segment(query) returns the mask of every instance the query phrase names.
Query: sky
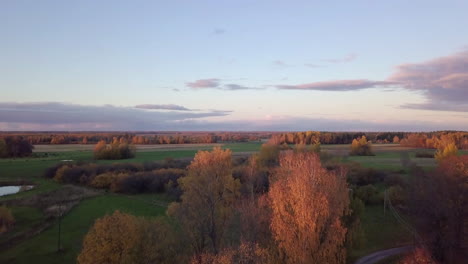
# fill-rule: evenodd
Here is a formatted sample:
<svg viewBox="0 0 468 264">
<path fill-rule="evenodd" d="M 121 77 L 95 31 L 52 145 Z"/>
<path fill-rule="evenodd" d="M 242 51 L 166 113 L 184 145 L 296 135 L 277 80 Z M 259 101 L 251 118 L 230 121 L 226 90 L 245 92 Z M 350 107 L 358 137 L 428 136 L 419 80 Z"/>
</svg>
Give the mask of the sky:
<svg viewBox="0 0 468 264">
<path fill-rule="evenodd" d="M 374 1 L 253 1 L 249 0 L 223 1 L 126 1 L 0 0 L 0 131 L 61 130 L 102 131 L 161 131 L 165 130 L 208 131 L 230 130 L 235 131 L 297 131 L 308 130 L 331 131 L 409 131 L 468 130 L 468 15 L 468 1 Z"/>
</svg>

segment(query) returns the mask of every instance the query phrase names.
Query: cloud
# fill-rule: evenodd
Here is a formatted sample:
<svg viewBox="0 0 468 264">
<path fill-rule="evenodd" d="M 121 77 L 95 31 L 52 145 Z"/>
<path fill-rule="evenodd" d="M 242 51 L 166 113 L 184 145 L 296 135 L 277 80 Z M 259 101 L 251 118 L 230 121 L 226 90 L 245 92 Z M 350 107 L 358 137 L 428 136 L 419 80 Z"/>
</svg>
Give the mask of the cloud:
<svg viewBox="0 0 468 264">
<path fill-rule="evenodd" d="M 440 111 L 461 112 L 468 112 L 468 104 L 454 104 L 443 102 L 436 103 L 434 102 L 430 102 L 426 103 L 409 103 L 401 105 L 400 108 L 406 109 L 425 110 Z"/>
<path fill-rule="evenodd" d="M 304 84 L 292 85 L 275 85 L 273 86 L 279 89 L 292 90 L 309 90 L 332 91 L 347 91 L 360 90 L 364 89 L 395 85 L 395 82 L 383 81 L 374 81 L 363 79 L 359 79 L 357 80 L 339 80 L 319 82 L 308 83 Z"/>
<path fill-rule="evenodd" d="M 215 28 L 212 33 L 214 35 L 221 35 L 225 33 L 226 31 L 225 29 L 219 28 Z"/>
<path fill-rule="evenodd" d="M 304 66 L 311 68 L 321 68 L 326 66 L 316 64 L 308 63 L 304 64 Z"/>
<path fill-rule="evenodd" d="M 349 54 L 342 58 L 332 59 L 325 59 L 321 61 L 324 61 L 330 63 L 345 63 L 353 61 L 357 58 L 357 55 L 353 53 L 351 54 Z"/>
<path fill-rule="evenodd" d="M 223 86 L 222 90 L 228 90 L 232 91 L 239 90 L 259 90 L 263 88 L 256 88 L 244 86 L 237 84 L 227 84 Z"/>
<path fill-rule="evenodd" d="M 135 108 L 142 109 L 162 110 L 170 110 L 187 111 L 191 111 L 191 110 L 185 107 L 179 105 L 171 104 L 139 104 L 141 105 L 136 105 Z"/>
<path fill-rule="evenodd" d="M 276 60 L 271 63 L 275 66 L 282 67 L 288 67 L 292 66 L 290 65 L 285 62 L 281 60 Z"/>
<path fill-rule="evenodd" d="M 373 121 L 331 118 L 317 118 L 286 116 L 271 116 L 261 119 L 252 120 L 214 121 L 208 118 L 213 117 L 228 116 L 232 111 L 212 110 L 207 110 L 203 112 L 175 112 L 159 111 L 107 105 L 103 106 L 90 106 L 52 102 L 46 103 L 10 103 L 0 102 L 0 130 L 29 131 L 143 131 L 219 131 L 223 130 L 236 131 L 280 131 L 303 130 L 337 131 L 431 131 L 444 129 L 463 130 L 468 130 L 468 123 L 461 122 L 451 123 L 443 120 L 427 122 L 421 121 L 392 121 L 384 120 L 377 122 Z"/>
<path fill-rule="evenodd" d="M 219 86 L 220 79 L 213 78 L 211 79 L 200 79 L 193 82 L 187 82 L 186 85 L 191 88 L 195 89 L 208 88 L 215 88 Z"/>
<path fill-rule="evenodd" d="M 464 51 L 452 55 L 438 58 L 420 63 L 404 64 L 397 66 L 395 73 L 388 78 L 389 82 L 399 82 L 403 88 L 416 91 L 422 91 L 428 100 L 428 104 L 418 106 L 430 110 L 453 109 L 467 109 L 468 105 L 468 51 Z M 449 104 L 454 104 L 457 106 L 449 106 Z"/>
<path fill-rule="evenodd" d="M 263 88 L 258 88 L 248 87 L 243 85 L 232 83 L 222 85 L 220 79 L 213 78 L 211 79 L 203 79 L 197 80 L 193 82 L 189 82 L 188 81 L 187 86 L 193 89 L 214 89 L 228 91 L 249 90 L 258 90 Z"/>
<path fill-rule="evenodd" d="M 109 105 L 101 106 L 92 106 L 60 103 L 56 102 L 34 103 L 12 103 L 0 102 L 0 129 L 5 130 L 111 130 L 167 130 L 183 128 L 182 123 L 209 117 L 226 116 L 230 112 L 222 111 L 203 111 L 199 112 L 187 111 L 157 111 L 131 107 L 122 107 Z"/>
</svg>

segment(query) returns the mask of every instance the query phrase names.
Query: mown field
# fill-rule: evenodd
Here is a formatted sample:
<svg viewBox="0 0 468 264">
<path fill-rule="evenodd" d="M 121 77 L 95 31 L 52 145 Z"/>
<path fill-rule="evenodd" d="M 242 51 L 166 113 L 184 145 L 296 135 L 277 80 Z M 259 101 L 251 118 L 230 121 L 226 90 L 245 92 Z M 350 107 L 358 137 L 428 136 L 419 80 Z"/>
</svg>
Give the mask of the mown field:
<svg viewBox="0 0 468 264">
<path fill-rule="evenodd" d="M 0 249 L 0 263 L 43 263 L 74 263 L 77 255 L 80 250 L 83 237 L 88 231 L 95 219 L 112 212 L 118 210 L 141 216 L 152 217 L 164 216 L 168 200 L 162 196 L 147 194 L 131 196 L 107 193 L 103 192 L 97 196 L 83 200 L 62 218 L 62 245 L 63 251 L 57 253 L 58 223 L 54 223 L 51 227 L 39 234 L 22 242 L 8 250 Z M 50 180 L 41 179 L 41 176 L 45 169 L 63 160 L 86 161 L 93 161 L 91 145 L 44 145 L 35 147 L 34 157 L 22 159 L 8 159 L 0 160 L 0 181 L 17 180 L 26 180 L 34 182 L 37 187 L 32 190 L 12 195 L 0 197 L 0 202 L 20 198 L 28 197 L 62 188 L 62 185 Z M 365 234 L 365 240 L 360 250 L 353 252 L 353 257 L 356 258 L 377 250 L 400 245 L 411 242 L 409 235 L 390 214 L 384 215 L 382 206 L 367 206 L 361 223 Z M 412 161 L 428 169 L 433 168 L 436 164 L 433 159 L 414 157 L 420 149 L 403 148 L 398 145 L 374 145 L 376 156 L 366 157 L 348 157 L 349 145 L 324 145 L 321 150 L 340 157 L 343 162 L 358 162 L 364 166 L 407 175 L 402 165 L 402 157 L 409 156 Z M 233 153 L 246 155 L 258 151 L 261 143 L 234 143 L 232 144 L 206 144 L 174 146 L 169 145 L 145 146 L 137 147 L 137 153 L 135 158 L 122 161 L 97 161 L 101 163 L 132 162 L 140 163 L 150 161 L 163 160 L 167 158 L 192 158 L 198 150 L 207 150 L 215 146 L 232 149 Z M 43 219 L 41 212 L 34 208 L 22 207 L 13 207 L 12 210 L 18 224 L 10 234 L 26 230 Z M 7 235 L 1 235 L 0 243 L 7 239 Z"/>
</svg>

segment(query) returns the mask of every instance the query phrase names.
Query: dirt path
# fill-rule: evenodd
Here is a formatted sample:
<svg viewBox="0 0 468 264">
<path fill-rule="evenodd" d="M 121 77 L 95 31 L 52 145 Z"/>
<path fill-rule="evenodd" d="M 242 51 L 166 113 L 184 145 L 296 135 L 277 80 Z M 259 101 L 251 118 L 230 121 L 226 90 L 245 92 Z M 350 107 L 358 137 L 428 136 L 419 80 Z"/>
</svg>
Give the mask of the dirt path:
<svg viewBox="0 0 468 264">
<path fill-rule="evenodd" d="M 413 247 L 411 246 L 404 246 L 406 247 L 401 247 L 384 250 L 378 251 L 366 256 L 359 259 L 354 263 L 356 264 L 374 264 L 385 258 L 389 257 L 403 253 L 410 251 Z"/>
</svg>

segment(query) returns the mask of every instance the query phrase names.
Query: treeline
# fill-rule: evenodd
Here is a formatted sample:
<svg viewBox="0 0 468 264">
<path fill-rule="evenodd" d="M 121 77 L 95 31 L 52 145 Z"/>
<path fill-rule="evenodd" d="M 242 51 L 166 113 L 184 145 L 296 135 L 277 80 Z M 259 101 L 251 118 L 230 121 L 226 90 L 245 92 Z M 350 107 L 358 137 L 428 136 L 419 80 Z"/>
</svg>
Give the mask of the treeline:
<svg viewBox="0 0 468 264">
<path fill-rule="evenodd" d="M 468 132 L 438 132 L 436 133 L 416 133 L 410 134 L 401 140 L 400 139 L 400 144 L 403 146 L 422 148 L 439 149 L 443 149 L 453 143 L 458 149 L 468 149 Z"/>
<path fill-rule="evenodd" d="M 148 132 L 134 133 L 124 132 L 120 133 L 88 132 L 77 133 L 59 132 L 50 133 L 42 132 L 19 133 L 13 132 L 2 132 L 0 136 L 19 136 L 26 139 L 30 143 L 35 145 L 38 144 L 95 144 L 102 140 L 109 144 L 117 140 L 123 140 L 132 144 L 187 144 L 206 143 L 229 142 L 237 142 L 260 141 L 260 140 L 270 138 L 272 132 L 183 132 L 162 132 L 154 133 Z"/>
<path fill-rule="evenodd" d="M 33 148 L 34 148 L 30 142 L 22 137 L 18 136 L 7 136 L 9 137 L 0 138 L 0 158 L 7 158 L 26 157 L 31 155 L 32 153 Z"/>
<path fill-rule="evenodd" d="M 453 142 L 459 149 L 468 149 L 468 132 L 455 132 L 447 131 L 420 133 L 398 132 L 328 132 L 307 131 L 303 132 L 274 133 L 268 142 L 275 145 L 286 144 L 351 144 L 354 139 L 358 139 L 365 137 L 373 143 L 399 143 L 404 146 L 413 147 L 439 149 L 444 147 Z"/>
</svg>

